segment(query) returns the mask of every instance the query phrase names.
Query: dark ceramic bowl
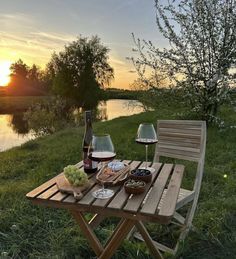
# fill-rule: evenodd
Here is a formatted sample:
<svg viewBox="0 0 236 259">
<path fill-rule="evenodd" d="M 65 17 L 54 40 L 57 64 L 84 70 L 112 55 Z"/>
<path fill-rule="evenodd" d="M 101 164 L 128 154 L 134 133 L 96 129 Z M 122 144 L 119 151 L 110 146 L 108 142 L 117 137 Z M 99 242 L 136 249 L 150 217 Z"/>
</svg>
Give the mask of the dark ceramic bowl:
<svg viewBox="0 0 236 259">
<path fill-rule="evenodd" d="M 138 180 L 142 181 L 149 182 L 152 180 L 152 174 L 149 170 L 145 169 L 135 169 L 131 171 L 130 175 L 130 179 Z"/>
<path fill-rule="evenodd" d="M 127 184 L 129 184 L 131 180 L 129 180 L 125 182 L 124 186 L 126 193 L 131 194 L 140 194 L 144 192 L 145 191 L 146 183 L 143 181 L 139 181 L 137 182 L 142 182 L 143 185 L 138 187 L 127 186 L 129 185 Z M 133 181 L 135 181 L 134 179 Z"/>
</svg>

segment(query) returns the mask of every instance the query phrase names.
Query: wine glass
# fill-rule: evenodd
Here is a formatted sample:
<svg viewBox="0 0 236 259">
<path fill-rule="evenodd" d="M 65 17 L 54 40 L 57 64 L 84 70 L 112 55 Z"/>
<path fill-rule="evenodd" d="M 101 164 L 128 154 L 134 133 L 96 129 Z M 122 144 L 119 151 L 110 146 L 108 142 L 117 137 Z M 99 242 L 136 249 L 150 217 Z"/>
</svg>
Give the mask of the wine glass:
<svg viewBox="0 0 236 259">
<path fill-rule="evenodd" d="M 145 169 L 150 170 L 148 171 L 154 172 L 155 170 L 154 168 L 150 167 L 147 166 L 148 162 L 148 147 L 149 145 L 157 143 L 158 139 L 157 140 L 157 135 L 155 130 L 153 124 L 149 123 L 143 123 L 139 125 L 139 127 L 137 133 L 136 141 L 137 143 L 145 145 L 146 156 L 146 160 Z"/>
<path fill-rule="evenodd" d="M 102 162 L 102 166 L 101 170 L 105 169 L 106 163 L 104 163 L 114 159 L 116 155 L 112 141 L 110 137 L 110 135 L 106 134 L 102 135 L 93 135 L 91 143 L 89 147 L 89 158 L 94 161 Z M 104 199 L 112 197 L 114 193 L 113 190 L 107 189 L 104 188 L 104 181 L 100 180 L 101 184 L 102 184 L 102 188 L 92 193 L 92 194 L 95 198 Z"/>
</svg>

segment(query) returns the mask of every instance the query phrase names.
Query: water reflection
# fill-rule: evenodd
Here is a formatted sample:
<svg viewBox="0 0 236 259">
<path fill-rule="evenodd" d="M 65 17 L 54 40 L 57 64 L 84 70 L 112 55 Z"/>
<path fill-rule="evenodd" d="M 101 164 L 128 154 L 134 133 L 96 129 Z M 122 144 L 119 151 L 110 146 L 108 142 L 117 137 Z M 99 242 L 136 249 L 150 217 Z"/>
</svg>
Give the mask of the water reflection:
<svg viewBox="0 0 236 259">
<path fill-rule="evenodd" d="M 15 146 L 21 145 L 22 144 L 29 140 L 34 138 L 33 134 L 24 128 L 23 129 L 24 121 L 21 125 L 22 120 L 21 122 L 22 117 L 14 116 L 11 114 L 3 114 L 5 115 L 0 115 L 0 152 Z M 17 133 L 21 131 L 25 133 Z"/>
<path fill-rule="evenodd" d="M 15 133 L 23 135 L 27 134 L 29 131 L 29 129 L 27 121 L 24 120 L 24 116 L 23 113 L 14 113 L 16 114 L 12 114 L 9 118 L 9 125 L 13 130 Z"/>
<path fill-rule="evenodd" d="M 134 100 L 113 99 L 107 101 L 101 102 L 100 103 L 98 107 L 99 113 L 101 113 L 101 120 L 109 120 L 120 117 L 121 116 L 129 116 L 135 114 L 137 114 L 144 111 L 144 110 L 141 103 L 135 100 Z"/>
<path fill-rule="evenodd" d="M 0 152 L 15 146 L 21 145 L 27 141 L 34 138 L 33 132 L 29 129 L 27 121 L 25 121 L 23 117 L 23 113 L 17 113 L 13 114 L 8 114 L 0 115 Z M 122 116 L 128 116 L 142 112 L 143 110 L 139 102 L 130 100 L 126 100 L 114 99 L 115 100 L 110 100 L 102 102 L 101 101 L 96 110 L 96 119 L 104 121 L 113 119 Z"/>
</svg>

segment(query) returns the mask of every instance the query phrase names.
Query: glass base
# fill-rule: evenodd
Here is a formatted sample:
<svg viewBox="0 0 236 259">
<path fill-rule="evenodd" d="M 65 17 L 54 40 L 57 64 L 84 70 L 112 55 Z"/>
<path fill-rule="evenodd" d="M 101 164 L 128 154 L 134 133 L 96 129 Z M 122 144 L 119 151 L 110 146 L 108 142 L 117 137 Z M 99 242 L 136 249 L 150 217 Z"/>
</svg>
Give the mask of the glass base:
<svg viewBox="0 0 236 259">
<path fill-rule="evenodd" d="M 114 191 L 109 189 L 100 189 L 96 191 L 95 191 L 92 193 L 93 197 L 97 198 L 98 199 L 106 199 L 112 197 L 114 195 Z"/>
<path fill-rule="evenodd" d="M 155 171 L 155 168 L 151 167 L 146 167 L 148 168 L 144 167 L 139 168 L 141 169 L 145 169 L 148 170 L 152 173 L 156 172 Z"/>
</svg>

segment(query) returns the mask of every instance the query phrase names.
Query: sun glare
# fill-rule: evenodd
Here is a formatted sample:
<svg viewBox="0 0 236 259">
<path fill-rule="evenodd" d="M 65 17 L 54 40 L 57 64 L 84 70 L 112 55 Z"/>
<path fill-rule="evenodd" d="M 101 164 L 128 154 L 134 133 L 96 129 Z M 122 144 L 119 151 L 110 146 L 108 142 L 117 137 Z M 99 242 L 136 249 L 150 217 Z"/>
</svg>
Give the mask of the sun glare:
<svg viewBox="0 0 236 259">
<path fill-rule="evenodd" d="M 11 62 L 7 61 L 3 61 L 1 62 L 0 60 L 0 87 L 7 86 L 9 84 L 10 80 L 10 68 Z"/>
</svg>

